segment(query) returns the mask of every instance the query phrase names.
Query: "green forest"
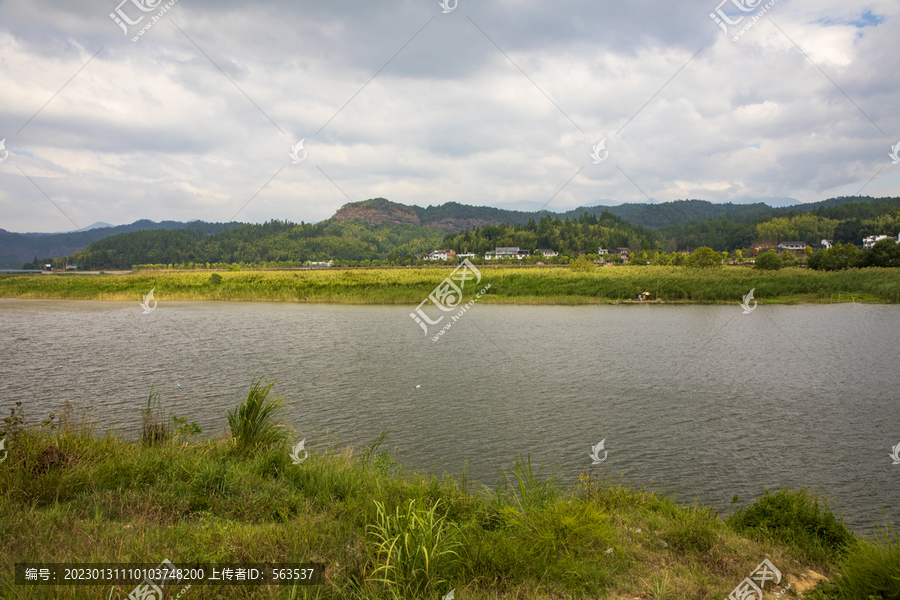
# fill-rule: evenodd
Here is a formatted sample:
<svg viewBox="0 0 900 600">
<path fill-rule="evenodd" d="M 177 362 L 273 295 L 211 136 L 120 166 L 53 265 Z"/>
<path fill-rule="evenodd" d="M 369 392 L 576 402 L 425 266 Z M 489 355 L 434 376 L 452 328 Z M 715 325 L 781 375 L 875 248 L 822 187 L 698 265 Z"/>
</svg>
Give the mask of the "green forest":
<svg viewBox="0 0 900 600">
<path fill-rule="evenodd" d="M 130 269 L 136 265 L 262 265 L 274 267 L 299 266 L 308 261 L 335 261 L 339 264 L 392 265 L 414 264 L 419 253 L 442 247 L 479 254 L 501 247 L 516 246 L 525 250 L 552 249 L 567 257 L 596 253 L 598 248 L 626 247 L 635 252 L 660 253 L 684 252 L 707 246 L 718 252 L 749 250 L 753 245 L 774 246 L 781 241 L 798 240 L 817 245 L 822 239 L 858 246 L 867 235 L 900 235 L 900 198 L 843 198 L 787 209 L 760 209 L 760 205 L 717 205 L 703 201 L 682 201 L 656 205 L 628 205 L 631 217 L 615 215 L 623 206 L 601 211 L 584 209 L 578 214 L 555 215 L 534 212 L 527 221 L 514 224 L 487 225 L 453 234 L 409 223 L 370 225 L 358 220 L 327 220 L 314 224 L 274 220 L 261 224 L 230 224 L 214 233 L 210 227 L 142 230 L 106 237 L 67 257 L 35 259 L 23 268 L 38 268 L 46 262 L 58 267 L 75 263 L 79 270 Z M 417 210 L 434 218 L 457 218 L 474 213 L 463 205 L 444 205 Z M 629 218 L 643 222 L 673 221 L 669 224 L 655 227 L 630 223 Z M 704 220 L 688 220 L 710 214 L 718 216 Z M 388 209 L 393 203 L 378 198 Z"/>
</svg>

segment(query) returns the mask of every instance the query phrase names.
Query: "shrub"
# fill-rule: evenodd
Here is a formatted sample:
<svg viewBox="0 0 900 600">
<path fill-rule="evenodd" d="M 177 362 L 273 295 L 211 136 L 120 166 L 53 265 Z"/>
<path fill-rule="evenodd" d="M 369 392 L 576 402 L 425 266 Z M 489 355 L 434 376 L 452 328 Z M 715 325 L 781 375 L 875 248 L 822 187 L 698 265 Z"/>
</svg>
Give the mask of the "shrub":
<svg viewBox="0 0 900 600">
<path fill-rule="evenodd" d="M 212 273 L 209 277 L 208 281 L 210 285 L 217 285 L 222 283 L 223 279 L 221 275 L 217 273 Z"/>
<path fill-rule="evenodd" d="M 693 252 L 689 258 L 688 266 L 700 268 L 707 268 L 720 267 L 722 263 L 722 256 L 711 248 L 707 247 L 700 247 L 693 251 Z"/>
<path fill-rule="evenodd" d="M 740 509 L 726 520 L 728 525 L 738 533 L 755 532 L 792 546 L 813 561 L 829 560 L 834 561 L 844 554 L 855 541 L 853 534 L 830 510 L 825 502 L 803 490 L 797 491 L 781 490 L 773 495 L 767 489 L 765 495 L 748 507 Z"/>
<path fill-rule="evenodd" d="M 771 249 L 756 258 L 754 268 L 762 270 L 778 270 L 782 268 L 783 262 L 780 256 L 772 249 Z"/>
<path fill-rule="evenodd" d="M 592 271 L 596 269 L 596 265 L 584 255 L 582 255 L 577 258 L 569 263 L 569 268 L 574 271 L 585 272 Z"/>
<path fill-rule="evenodd" d="M 283 428 L 282 421 L 278 417 L 283 410 L 286 400 L 283 396 L 268 401 L 268 395 L 276 381 L 262 387 L 262 376 L 252 384 L 246 400 L 232 411 L 227 411 L 227 417 L 232 437 L 240 450 L 259 445 L 270 445 L 283 441 L 286 437 L 286 432 Z"/>
</svg>

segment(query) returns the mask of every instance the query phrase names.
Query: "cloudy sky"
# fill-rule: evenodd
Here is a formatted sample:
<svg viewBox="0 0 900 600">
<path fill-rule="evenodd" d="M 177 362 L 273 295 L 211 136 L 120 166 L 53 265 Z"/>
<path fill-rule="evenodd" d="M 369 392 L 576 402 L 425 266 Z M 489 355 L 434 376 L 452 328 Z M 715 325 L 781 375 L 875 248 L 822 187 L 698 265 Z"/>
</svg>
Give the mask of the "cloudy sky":
<svg viewBox="0 0 900 600">
<path fill-rule="evenodd" d="M 451 201 L 522 210 L 567 210 L 578 206 L 698 198 L 718 202 L 781 198 L 809 202 L 842 195 L 900 196 L 900 167 L 888 156 L 900 139 L 900 52 L 900 4 L 895 0 L 688 0 L 681 2 L 613 1 L 465 0 L 359 0 L 238 2 L 225 0 L 0 0 L 0 139 L 6 138 L 0 166 L 0 228 L 12 231 L 64 231 L 101 221 L 119 225 L 139 219 L 261 222 L 272 218 L 314 222 L 330 217 L 343 203 L 377 197 L 423 206 Z"/>
</svg>

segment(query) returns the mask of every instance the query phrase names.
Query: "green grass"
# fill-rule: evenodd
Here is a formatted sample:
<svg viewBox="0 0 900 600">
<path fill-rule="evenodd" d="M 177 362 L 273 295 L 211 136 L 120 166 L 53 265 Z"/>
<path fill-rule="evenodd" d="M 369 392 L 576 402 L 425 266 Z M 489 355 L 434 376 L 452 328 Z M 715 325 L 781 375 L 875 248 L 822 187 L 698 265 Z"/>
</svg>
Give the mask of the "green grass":
<svg viewBox="0 0 900 600">
<path fill-rule="evenodd" d="M 837 560 L 847 553 L 855 539 L 850 530 L 833 515 L 826 503 L 804 489 L 793 492 L 782 490 L 773 494 L 766 490 L 765 494 L 752 505 L 738 510 L 728 518 L 729 525 L 738 532 L 774 537 L 792 546 L 811 560 Z"/>
<path fill-rule="evenodd" d="M 478 302 L 529 304 L 590 304 L 630 300 L 645 291 L 665 302 L 736 303 L 752 288 L 759 303 L 838 302 L 900 303 L 900 269 L 875 268 L 828 272 L 789 268 L 769 272 L 743 267 L 704 269 L 668 266 L 622 266 L 580 271 L 563 268 L 481 267 L 482 281 L 476 286 L 473 281 L 464 289 L 468 299 L 490 282 L 491 288 Z M 338 269 L 295 271 L 252 271 L 218 272 L 215 281 L 206 271 L 144 271 L 123 275 L 68 275 L 0 276 L 0 297 L 138 301 L 153 288 L 157 301 L 198 300 L 305 302 L 357 304 L 419 304 L 450 272 L 450 268 L 421 268 L 371 269 Z"/>
<path fill-rule="evenodd" d="M 896 598 L 900 545 L 895 534 L 878 543 L 851 535 L 823 504 L 802 491 L 769 493 L 727 520 L 708 507 L 681 505 L 663 493 L 629 487 L 585 473 L 573 489 L 560 489 L 553 478 L 537 474 L 528 457 L 516 457 L 514 470 L 495 491 L 471 494 L 453 477 L 409 473 L 379 449 L 387 431 L 360 448 L 312 447 L 307 461 L 295 466 L 286 440 L 251 443 L 238 453 L 232 436 L 199 440 L 177 434 L 149 445 L 110 434 L 97 436 L 83 418 L 79 426 L 67 408 L 58 423 L 22 427 L 17 416 L 6 425 L 18 432 L 6 446 L 9 456 L 0 466 L 0 595 L 5 599 L 122 598 L 134 586 L 24 587 L 12 583 L 12 566 L 17 562 L 109 562 L 158 564 L 164 557 L 176 564 L 222 562 L 316 562 L 326 564 L 325 584 L 311 587 L 192 587 L 181 599 L 245 598 L 338 600 L 439 599 L 453 588 L 458 599 L 661 598 L 676 600 L 724 597 L 766 557 L 792 582 L 812 569 L 830 576 L 842 595 L 820 598 Z M 244 404 L 266 405 L 268 390 L 259 379 Z"/>
<path fill-rule="evenodd" d="M 269 400 L 268 396 L 276 381 L 263 386 L 261 377 L 252 383 L 247 399 L 232 411 L 227 411 L 227 418 L 232 437 L 235 442 L 237 451 L 245 451 L 259 445 L 264 446 L 275 444 L 284 440 L 287 434 L 283 426 L 283 421 L 278 418 L 285 406 L 285 398 L 280 397 Z"/>
</svg>

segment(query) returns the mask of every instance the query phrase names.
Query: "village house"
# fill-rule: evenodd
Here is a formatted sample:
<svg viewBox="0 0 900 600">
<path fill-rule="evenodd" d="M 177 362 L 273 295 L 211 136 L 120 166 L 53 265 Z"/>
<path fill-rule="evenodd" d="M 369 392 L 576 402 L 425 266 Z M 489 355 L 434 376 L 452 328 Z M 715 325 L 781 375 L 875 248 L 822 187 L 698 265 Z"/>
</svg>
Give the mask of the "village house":
<svg viewBox="0 0 900 600">
<path fill-rule="evenodd" d="M 807 246 L 806 242 L 802 241 L 783 241 L 778 244 L 776 251 L 780 253 L 786 250 L 789 250 L 793 252 L 804 252 Z"/>
<path fill-rule="evenodd" d="M 425 259 L 434 261 L 437 260 L 446 260 L 451 259 L 456 257 L 456 253 L 455 250 L 449 249 L 442 250 L 434 250 L 424 256 Z"/>
<path fill-rule="evenodd" d="M 889 236 L 885 235 L 875 235 L 866 237 L 863 241 L 863 245 L 865 249 L 870 249 L 878 242 L 884 239 L 893 239 Z M 900 243 L 900 235 L 898 235 L 897 243 Z"/>
<path fill-rule="evenodd" d="M 497 247 L 494 252 L 485 252 L 485 260 L 490 260 L 506 258 L 516 258 L 517 260 L 521 260 L 532 253 L 528 250 L 523 250 L 518 247 Z"/>
<path fill-rule="evenodd" d="M 545 257 L 553 257 L 558 256 L 558 252 L 555 251 L 551 249 L 538 249 L 533 253 L 542 255 Z"/>
</svg>

